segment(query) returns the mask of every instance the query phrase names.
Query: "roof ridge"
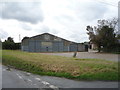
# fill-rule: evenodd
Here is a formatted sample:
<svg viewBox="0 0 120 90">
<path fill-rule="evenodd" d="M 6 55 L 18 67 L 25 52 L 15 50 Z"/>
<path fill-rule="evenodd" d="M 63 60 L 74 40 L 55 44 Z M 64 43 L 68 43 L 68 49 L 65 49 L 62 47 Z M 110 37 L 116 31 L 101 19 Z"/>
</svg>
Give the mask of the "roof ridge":
<svg viewBox="0 0 120 90">
<path fill-rule="evenodd" d="M 77 43 L 78 42 L 71 41 L 60 37 L 50 33 L 41 33 L 43 34 L 39 34 L 28 38 L 33 38 L 38 36 L 46 34 L 51 35 L 55 37 L 59 38 L 63 40 L 68 41 L 73 43 Z"/>
</svg>

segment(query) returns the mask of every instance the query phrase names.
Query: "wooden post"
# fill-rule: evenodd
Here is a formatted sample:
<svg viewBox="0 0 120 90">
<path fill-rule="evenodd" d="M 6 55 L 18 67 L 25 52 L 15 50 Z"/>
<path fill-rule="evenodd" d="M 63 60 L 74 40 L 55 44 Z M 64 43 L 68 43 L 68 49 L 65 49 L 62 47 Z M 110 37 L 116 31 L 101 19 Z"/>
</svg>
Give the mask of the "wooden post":
<svg viewBox="0 0 120 90">
<path fill-rule="evenodd" d="M 77 51 L 75 51 L 73 55 L 74 59 L 77 55 Z"/>
</svg>

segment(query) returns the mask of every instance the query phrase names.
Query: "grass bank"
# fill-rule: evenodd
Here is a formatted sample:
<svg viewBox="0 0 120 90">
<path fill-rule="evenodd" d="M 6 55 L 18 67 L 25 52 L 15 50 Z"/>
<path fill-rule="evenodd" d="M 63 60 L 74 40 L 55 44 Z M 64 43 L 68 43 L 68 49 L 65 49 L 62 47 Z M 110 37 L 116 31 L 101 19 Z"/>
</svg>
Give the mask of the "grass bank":
<svg viewBox="0 0 120 90">
<path fill-rule="evenodd" d="M 118 80 L 118 64 L 119 63 L 110 61 L 95 59 L 83 59 L 73 58 L 58 56 L 47 55 L 38 53 L 31 53 L 19 51 L 5 50 L 3 50 L 2 57 L 3 61 L 2 61 L 4 65 L 9 65 L 14 67 L 14 68 L 29 72 L 36 74 L 43 75 L 55 76 L 59 77 L 63 77 L 72 79 L 83 80 L 105 80 L 114 81 Z"/>
</svg>

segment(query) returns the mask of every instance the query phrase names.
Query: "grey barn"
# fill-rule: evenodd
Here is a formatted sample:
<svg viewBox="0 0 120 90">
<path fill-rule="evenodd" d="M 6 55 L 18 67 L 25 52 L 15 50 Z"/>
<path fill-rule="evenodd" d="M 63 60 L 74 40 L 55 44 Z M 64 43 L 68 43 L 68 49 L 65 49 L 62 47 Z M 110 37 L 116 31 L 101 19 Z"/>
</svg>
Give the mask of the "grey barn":
<svg viewBox="0 0 120 90">
<path fill-rule="evenodd" d="M 85 51 L 85 45 L 80 43 L 77 43 L 70 41 L 67 40 L 56 36 L 48 33 L 44 33 L 39 35 L 31 37 L 26 37 L 22 39 L 21 47 L 22 51 L 33 52 L 66 52 L 81 51 Z"/>
</svg>

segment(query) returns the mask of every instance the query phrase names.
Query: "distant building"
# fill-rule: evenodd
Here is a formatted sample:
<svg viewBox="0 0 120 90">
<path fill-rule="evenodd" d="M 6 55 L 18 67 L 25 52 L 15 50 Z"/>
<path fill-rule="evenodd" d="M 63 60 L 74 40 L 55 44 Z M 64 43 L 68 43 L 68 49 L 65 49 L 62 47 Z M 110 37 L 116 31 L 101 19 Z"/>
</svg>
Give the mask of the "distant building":
<svg viewBox="0 0 120 90">
<path fill-rule="evenodd" d="M 68 52 L 81 51 L 85 51 L 85 45 L 80 43 L 77 43 L 70 41 L 64 39 L 48 33 L 44 33 L 36 36 L 31 37 L 27 37 L 23 38 L 21 45 L 21 47 L 22 51 L 35 52 Z"/>
</svg>

